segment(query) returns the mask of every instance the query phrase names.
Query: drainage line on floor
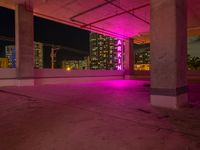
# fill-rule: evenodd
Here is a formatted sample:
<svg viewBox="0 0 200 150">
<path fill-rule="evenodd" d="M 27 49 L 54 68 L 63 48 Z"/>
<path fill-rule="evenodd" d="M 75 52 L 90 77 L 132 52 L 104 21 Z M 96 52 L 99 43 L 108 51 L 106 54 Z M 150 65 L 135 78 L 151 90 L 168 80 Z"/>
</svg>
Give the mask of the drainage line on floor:
<svg viewBox="0 0 200 150">
<path fill-rule="evenodd" d="M 21 96 L 27 98 L 33 98 L 33 97 L 22 94 L 17 93 L 4 90 L 0 90 L 1 93 L 4 93 L 17 96 Z"/>
</svg>

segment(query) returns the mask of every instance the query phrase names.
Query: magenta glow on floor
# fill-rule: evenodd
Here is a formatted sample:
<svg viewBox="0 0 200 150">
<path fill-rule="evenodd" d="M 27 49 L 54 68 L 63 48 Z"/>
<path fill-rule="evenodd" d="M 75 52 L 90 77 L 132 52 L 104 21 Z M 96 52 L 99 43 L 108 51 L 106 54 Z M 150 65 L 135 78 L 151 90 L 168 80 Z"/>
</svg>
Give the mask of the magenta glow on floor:
<svg viewBox="0 0 200 150">
<path fill-rule="evenodd" d="M 200 92 L 199 94 L 200 84 L 190 84 L 189 89 L 189 93 L 190 103 L 189 107 L 181 109 L 177 111 L 152 108 L 149 102 L 149 92 L 148 81 L 135 81 L 122 80 L 118 81 L 108 81 L 85 83 L 80 83 L 60 85 L 49 85 L 30 87 L 12 87 L 0 88 L 0 150 L 161 150 L 198 150 L 200 146 Z"/>
</svg>

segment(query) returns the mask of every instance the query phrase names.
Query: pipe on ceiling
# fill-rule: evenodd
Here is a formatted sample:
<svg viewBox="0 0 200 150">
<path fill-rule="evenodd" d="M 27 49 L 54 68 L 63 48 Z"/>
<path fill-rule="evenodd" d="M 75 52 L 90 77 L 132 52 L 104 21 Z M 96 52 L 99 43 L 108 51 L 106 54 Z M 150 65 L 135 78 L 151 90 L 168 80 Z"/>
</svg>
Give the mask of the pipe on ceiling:
<svg viewBox="0 0 200 150">
<path fill-rule="evenodd" d="M 39 17 L 45 18 L 50 20 L 59 22 L 65 24 L 71 25 L 74 26 L 82 28 L 80 27 L 82 26 L 86 23 L 76 20 L 71 21 L 73 22 L 65 20 L 56 18 L 48 15 L 44 15 L 36 12 L 34 12 L 35 15 Z M 112 36 L 116 36 L 122 38 L 128 38 L 127 36 L 123 35 L 107 30 L 104 29 L 99 27 L 93 26 L 88 26 L 84 29 L 91 31 L 91 30 L 102 33 L 107 34 Z"/>
<path fill-rule="evenodd" d="M 117 1 L 115 0 L 109 0 L 105 2 L 96 6 L 84 11 L 77 14 L 71 17 L 70 20 L 73 20 L 75 18 L 85 14 L 89 12 L 93 11 L 106 5 L 114 1 Z"/>
<path fill-rule="evenodd" d="M 151 4 L 147 3 L 149 4 L 145 4 L 135 8 L 131 9 L 127 11 L 128 10 L 125 10 L 119 6 L 118 6 L 114 4 L 113 5 L 121 9 L 122 11 L 123 9 L 123 12 L 112 15 L 101 19 L 95 21 L 84 25 L 81 27 L 85 28 L 84 27 L 92 25 L 106 20 L 119 16 L 124 14 L 127 13 L 133 16 L 141 21 L 145 22 L 146 24 L 150 24 L 150 23 L 143 19 L 139 17 L 132 13 L 131 12 L 148 6 Z"/>
</svg>

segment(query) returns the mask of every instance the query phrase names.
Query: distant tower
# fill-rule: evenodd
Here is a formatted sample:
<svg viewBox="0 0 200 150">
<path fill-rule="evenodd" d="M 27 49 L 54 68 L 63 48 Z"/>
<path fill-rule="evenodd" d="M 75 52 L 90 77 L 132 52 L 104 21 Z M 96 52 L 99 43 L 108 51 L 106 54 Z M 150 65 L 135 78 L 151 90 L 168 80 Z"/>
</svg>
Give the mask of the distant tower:
<svg viewBox="0 0 200 150">
<path fill-rule="evenodd" d="M 14 45 L 8 45 L 10 46 L 6 46 L 5 49 L 5 53 L 6 57 L 8 60 L 8 68 L 16 68 L 16 50 Z"/>
<path fill-rule="evenodd" d="M 43 44 L 39 42 L 34 42 L 34 67 L 37 68 L 43 68 Z"/>
<path fill-rule="evenodd" d="M 43 68 L 43 44 L 39 42 L 34 42 L 34 67 L 37 68 Z M 15 45 L 7 45 L 9 46 L 5 46 L 5 53 L 6 57 L 8 60 L 8 68 L 16 68 L 16 50 Z"/>
<path fill-rule="evenodd" d="M 119 44 L 119 39 L 110 37 L 108 36 L 104 36 L 104 35 L 91 32 L 90 35 L 90 69 L 94 69 L 94 70 L 98 69 L 113 70 L 122 70 L 123 68 L 123 58 L 124 46 L 124 42 L 122 39 L 120 46 Z M 121 52 L 120 54 L 119 50 L 119 46 L 122 48 L 120 50 Z M 120 56 L 120 61 L 119 59 Z M 122 64 L 119 64 L 120 63 Z M 119 66 L 120 65 L 122 66 Z"/>
<path fill-rule="evenodd" d="M 53 47 L 52 46 L 50 55 L 51 59 L 51 69 L 54 69 L 55 68 L 56 58 L 57 53 L 58 49 L 59 48 L 55 48 Z"/>
</svg>

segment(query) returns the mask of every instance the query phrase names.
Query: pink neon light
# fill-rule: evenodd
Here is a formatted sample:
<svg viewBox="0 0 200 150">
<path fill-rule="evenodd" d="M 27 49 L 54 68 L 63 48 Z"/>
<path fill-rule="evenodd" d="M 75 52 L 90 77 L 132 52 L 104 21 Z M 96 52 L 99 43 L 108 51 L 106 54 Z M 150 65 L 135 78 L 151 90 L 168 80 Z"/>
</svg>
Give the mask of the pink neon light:
<svg viewBox="0 0 200 150">
<path fill-rule="evenodd" d="M 117 48 L 118 51 L 121 51 L 122 49 L 121 45 L 120 47 L 119 45 Z"/>
<path fill-rule="evenodd" d="M 121 52 L 120 54 L 119 52 L 117 56 L 119 57 L 117 58 L 119 58 L 123 57 L 122 56 Z"/>
<path fill-rule="evenodd" d="M 118 40 L 117 45 L 122 45 L 122 44 L 121 40 Z"/>
<path fill-rule="evenodd" d="M 122 70 L 122 66 L 120 64 L 118 67 L 117 65 L 117 70 Z"/>
<path fill-rule="evenodd" d="M 118 61 L 117 70 L 122 70 L 122 42 L 123 41 L 119 40 L 117 42 L 117 53 Z"/>
</svg>

